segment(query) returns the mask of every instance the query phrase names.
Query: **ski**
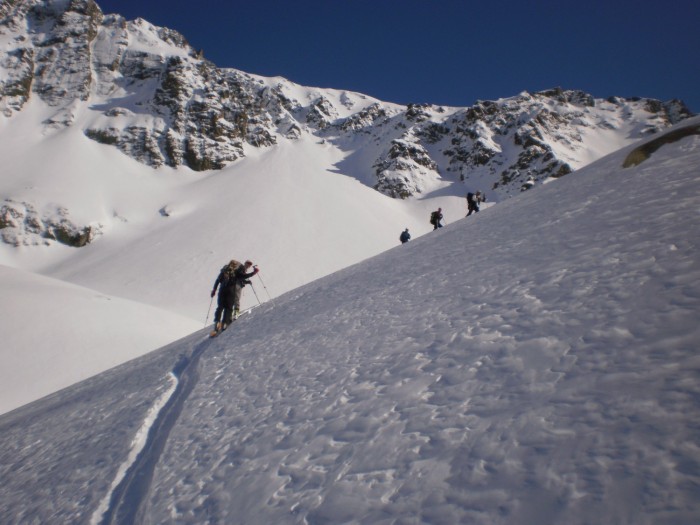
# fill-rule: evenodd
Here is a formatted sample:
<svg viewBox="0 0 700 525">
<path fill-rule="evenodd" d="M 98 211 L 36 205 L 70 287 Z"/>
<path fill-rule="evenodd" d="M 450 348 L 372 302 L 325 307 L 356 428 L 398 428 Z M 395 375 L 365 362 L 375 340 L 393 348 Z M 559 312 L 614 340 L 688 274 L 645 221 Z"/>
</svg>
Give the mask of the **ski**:
<svg viewBox="0 0 700 525">
<path fill-rule="evenodd" d="M 228 328 L 228 326 L 226 326 L 222 328 L 217 330 L 215 327 L 210 334 L 209 337 L 212 338 L 217 337 L 217 336 Z"/>
<path fill-rule="evenodd" d="M 212 338 L 213 338 L 219 335 L 223 330 L 219 329 L 218 330 L 215 326 L 214 329 L 210 332 L 209 337 Z"/>
<path fill-rule="evenodd" d="M 214 325 L 214 329 L 210 332 L 209 337 L 213 338 L 217 336 L 222 332 L 227 329 L 230 325 L 226 325 L 226 326 L 218 330 L 216 329 L 216 325 Z M 250 308 L 244 310 L 239 313 L 238 316 L 233 319 L 231 324 L 232 324 L 243 315 L 248 313 L 258 306 L 259 305 L 257 305 Z"/>
</svg>

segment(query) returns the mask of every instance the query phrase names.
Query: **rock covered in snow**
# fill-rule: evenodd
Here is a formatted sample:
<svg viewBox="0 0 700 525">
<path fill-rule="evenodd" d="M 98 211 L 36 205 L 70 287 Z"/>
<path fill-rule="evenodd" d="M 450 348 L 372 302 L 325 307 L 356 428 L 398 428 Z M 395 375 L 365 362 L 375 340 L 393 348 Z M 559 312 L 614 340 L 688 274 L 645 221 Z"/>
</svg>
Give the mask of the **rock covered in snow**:
<svg viewBox="0 0 700 525">
<path fill-rule="evenodd" d="M 77 109 L 86 109 L 93 115 L 83 133 L 90 139 L 118 148 L 121 152 L 149 166 L 185 166 L 195 171 L 218 170 L 245 156 L 248 149 L 273 147 L 281 141 L 297 140 L 307 133 L 346 151 L 348 143 L 365 150 L 365 171 L 372 174 L 371 186 L 394 198 L 409 198 L 425 191 L 437 179 L 451 179 L 469 184 L 472 179 L 500 199 L 515 194 L 529 177 L 538 182 L 551 177 L 561 177 L 636 139 L 665 128 L 691 115 L 683 102 L 617 98 L 597 99 L 585 92 L 555 89 L 493 101 L 480 101 L 470 108 L 445 108 L 424 104 L 398 105 L 377 101 L 360 94 L 299 87 L 283 79 L 262 78 L 231 69 L 218 68 L 189 45 L 183 35 L 138 19 L 130 22 L 118 15 L 104 15 L 94 0 L 17 0 L 0 6 L 0 111 L 7 119 L 24 109 L 31 98 L 36 96 L 55 111 L 42 125 L 57 128 L 74 125 Z"/>
<path fill-rule="evenodd" d="M 17 246 L 46 244 L 50 241 L 56 241 L 62 244 L 74 247 L 82 247 L 88 244 L 97 236 L 101 234 L 102 227 L 98 224 L 78 225 L 71 219 L 69 211 L 63 207 L 59 207 L 39 213 L 31 203 L 25 202 L 16 202 L 7 198 L 4 203 L 0 203 L 0 237 L 4 242 Z"/>
</svg>

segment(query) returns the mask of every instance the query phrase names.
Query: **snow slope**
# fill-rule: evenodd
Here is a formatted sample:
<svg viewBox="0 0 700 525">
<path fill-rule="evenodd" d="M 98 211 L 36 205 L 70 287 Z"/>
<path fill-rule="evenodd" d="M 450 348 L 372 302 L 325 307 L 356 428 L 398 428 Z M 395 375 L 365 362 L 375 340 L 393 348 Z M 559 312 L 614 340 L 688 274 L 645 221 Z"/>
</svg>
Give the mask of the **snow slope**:
<svg viewBox="0 0 700 525">
<path fill-rule="evenodd" d="M 414 238 L 429 232 L 428 213 L 441 206 L 448 224 L 465 216 L 465 192 L 479 189 L 490 194 L 487 206 L 516 194 L 530 172 L 540 185 L 548 177 L 580 166 L 688 115 L 681 102 L 640 99 L 595 100 L 583 92 L 558 89 L 479 103 L 469 108 L 447 108 L 426 104 L 396 105 L 350 91 L 301 86 L 282 78 L 262 77 L 211 65 L 176 32 L 141 20 L 127 21 L 115 14 L 103 17 L 95 3 L 58 0 L 27 0 L 2 4 L 0 30 L 0 265 L 83 287 L 76 295 L 88 293 L 133 302 L 141 323 L 131 321 L 133 314 L 116 315 L 103 301 L 92 301 L 88 323 L 66 308 L 42 316 L 41 323 L 53 336 L 37 338 L 36 310 L 42 297 L 55 295 L 55 282 L 37 278 L 30 287 L 15 286 L 13 272 L 0 271 L 2 293 L 0 308 L 10 314 L 0 318 L 0 332 L 14 343 L 4 349 L 22 369 L 0 369 L 0 414 L 122 361 L 153 349 L 142 344 L 153 340 L 159 346 L 203 325 L 211 306 L 209 291 L 220 267 L 232 258 L 254 260 L 262 270 L 268 290 L 257 290 L 263 297 L 279 295 L 398 245 L 398 234 L 408 226 Z M 103 336 L 130 325 L 137 343 L 126 352 L 121 338 Z M 86 369 L 76 333 L 95 351 Z M 252 289 L 244 297 L 244 308 L 258 303 Z M 410 198 L 399 202 L 373 189 Z M 44 295 L 34 290 L 42 281 L 49 287 Z M 194 171 L 223 166 L 222 170 Z"/>
<path fill-rule="evenodd" d="M 0 414 L 42 397 L 171 342 L 176 337 L 182 337 L 201 327 L 201 323 L 151 306 L 101 294 L 95 291 L 32 273 L 0 265 L 0 279 L 4 296 L 13 299 L 0 301 L 0 315 L 3 338 L 0 354 Z"/>
<path fill-rule="evenodd" d="M 255 151 L 224 170 L 202 174 L 183 168 L 154 170 L 123 155 L 114 148 L 89 140 L 75 126 L 45 136 L 36 125 L 48 110 L 35 100 L 13 119 L 12 133 L 23 140 L 0 142 L 0 155 L 4 161 L 3 190 L 16 202 L 45 202 L 38 215 L 56 216 L 64 206 L 77 223 L 91 222 L 102 234 L 84 248 L 71 248 L 36 235 L 32 245 L 15 246 L 0 242 L 0 264 L 32 272 L 94 290 L 96 294 L 129 300 L 173 313 L 169 322 L 161 316 L 143 320 L 141 339 L 159 343 L 150 347 L 138 346 L 144 353 L 182 336 L 185 332 L 170 328 L 187 316 L 188 320 L 180 325 L 191 330 L 204 324 L 210 304 L 209 292 L 221 266 L 233 258 L 259 263 L 269 294 L 276 296 L 397 245 L 400 232 L 408 226 L 415 237 L 432 229 L 427 219 L 431 210 L 442 205 L 447 224 L 466 214 L 466 200 L 453 196 L 430 196 L 425 199 L 400 202 L 379 193 L 352 178 L 338 175 L 333 167 L 350 154 L 309 136 L 265 150 Z M 67 310 L 54 310 L 53 339 L 35 340 L 33 322 L 17 323 L 15 317 L 0 318 L 0 330 L 18 341 L 36 341 L 36 346 L 18 346 L 11 349 L 39 362 L 57 341 L 65 350 L 52 370 L 35 370 L 34 384 L 56 384 L 55 376 L 66 373 L 59 386 L 66 386 L 69 377 L 77 381 L 89 376 L 75 374 L 80 356 L 71 354 L 77 330 L 89 341 L 97 341 L 87 334 L 93 330 L 100 341 L 106 324 L 114 324 L 113 312 L 105 310 L 101 321 L 96 307 L 89 328 Z M 26 387 L 22 394 L 10 387 L 17 395 L 12 403 L 6 396 L 0 404 L 0 413 L 35 400 L 51 390 Z M 99 372 L 117 364 L 114 358 L 125 353 L 117 338 L 99 347 L 100 355 L 108 356 Z M 0 304 L 4 310 L 12 310 L 15 304 L 35 300 L 20 287 L 12 287 L 15 295 L 3 294 Z M 17 375 L 15 369 L 0 370 L 0 385 Z M 244 308 L 257 303 L 254 293 L 244 294 Z M 256 290 L 265 298 L 265 289 Z"/>
<path fill-rule="evenodd" d="M 215 340 L 206 339 L 205 330 L 0 418 L 0 520 L 4 523 L 49 522 L 96 523 L 261 523 L 692 524 L 700 520 L 699 356 L 700 266 L 698 231 L 700 136 L 692 135 L 662 147 L 636 167 L 621 169 L 630 147 L 559 180 L 267 302 Z"/>
</svg>

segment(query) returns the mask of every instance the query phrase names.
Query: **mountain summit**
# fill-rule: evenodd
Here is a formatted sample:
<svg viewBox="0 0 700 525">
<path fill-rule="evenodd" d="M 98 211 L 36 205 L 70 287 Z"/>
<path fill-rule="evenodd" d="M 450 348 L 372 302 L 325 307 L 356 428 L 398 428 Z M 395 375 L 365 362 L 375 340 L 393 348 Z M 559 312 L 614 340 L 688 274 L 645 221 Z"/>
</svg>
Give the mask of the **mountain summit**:
<svg viewBox="0 0 700 525">
<path fill-rule="evenodd" d="M 154 26 L 143 20 L 128 21 L 118 15 L 104 15 L 94 0 L 19 0 L 2 5 L 0 31 L 3 47 L 0 63 L 0 111 L 9 120 L 35 97 L 50 108 L 41 125 L 51 128 L 79 126 L 88 138 L 113 147 L 149 166 L 185 166 L 195 171 L 218 170 L 246 156 L 252 149 L 273 147 L 281 141 L 297 141 L 302 134 L 310 134 L 363 158 L 349 174 L 391 197 L 407 198 L 425 192 L 433 179 L 475 180 L 500 197 L 514 194 L 529 177 L 536 181 L 562 176 L 625 144 L 666 127 L 691 114 L 682 102 L 616 98 L 597 99 L 583 92 L 555 89 L 494 101 L 482 101 L 470 108 L 450 108 L 414 104 L 403 106 L 381 102 L 357 93 L 301 87 L 282 79 L 264 78 L 214 65 L 193 49 L 178 32 Z"/>
</svg>

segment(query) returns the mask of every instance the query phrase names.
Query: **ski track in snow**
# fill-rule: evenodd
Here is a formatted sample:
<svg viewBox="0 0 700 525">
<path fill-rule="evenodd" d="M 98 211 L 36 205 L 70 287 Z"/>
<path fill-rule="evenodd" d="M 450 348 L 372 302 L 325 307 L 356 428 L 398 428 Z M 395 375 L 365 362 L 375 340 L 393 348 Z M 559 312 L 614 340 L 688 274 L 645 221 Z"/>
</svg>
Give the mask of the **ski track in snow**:
<svg viewBox="0 0 700 525">
<path fill-rule="evenodd" d="M 132 443 L 132 448 L 127 458 L 120 468 L 110 488 L 109 492 L 103 499 L 90 521 L 91 525 L 134 524 L 142 521 L 139 516 L 142 504 L 149 491 L 154 469 L 159 459 L 172 428 L 181 413 L 183 405 L 198 380 L 198 362 L 207 345 L 207 340 L 196 345 L 189 358 L 183 355 L 170 373 L 171 387 L 158 398 L 148 413 L 141 427 L 136 434 Z"/>
<path fill-rule="evenodd" d="M 105 515 L 110 508 L 110 501 L 117 488 L 125 477 L 130 468 L 135 464 L 137 459 L 146 446 L 150 430 L 162 409 L 173 395 L 177 387 L 179 380 L 175 374 L 170 373 L 171 387 L 165 392 L 161 396 L 151 408 L 147 414 L 142 426 L 135 435 L 130 453 L 124 462 L 120 467 L 107 495 L 103 499 L 90 521 L 91 525 L 97 525 L 105 520 Z"/>
</svg>

